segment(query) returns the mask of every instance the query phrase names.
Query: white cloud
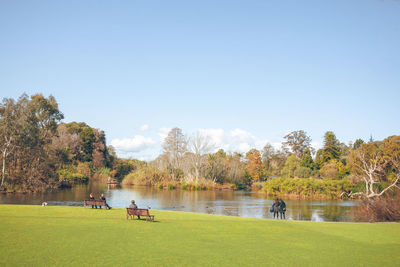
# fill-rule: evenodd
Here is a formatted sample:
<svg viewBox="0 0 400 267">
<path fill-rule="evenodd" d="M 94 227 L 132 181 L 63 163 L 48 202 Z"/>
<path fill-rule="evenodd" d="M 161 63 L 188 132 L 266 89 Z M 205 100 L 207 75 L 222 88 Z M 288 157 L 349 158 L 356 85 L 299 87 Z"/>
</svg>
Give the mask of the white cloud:
<svg viewBox="0 0 400 267">
<path fill-rule="evenodd" d="M 251 145 L 248 143 L 241 143 L 236 147 L 238 147 L 238 151 L 242 152 L 246 152 L 250 150 L 251 149 Z"/>
<path fill-rule="evenodd" d="M 155 142 L 152 138 L 146 137 L 139 135 L 137 135 L 132 138 L 116 139 L 111 140 L 111 145 L 115 148 L 117 152 L 126 152 L 124 153 L 131 152 L 139 152 L 145 150 L 155 144 Z"/>
<path fill-rule="evenodd" d="M 215 148 L 215 151 L 221 148 L 228 152 L 239 152 L 244 153 L 250 150 L 251 148 L 262 149 L 268 140 L 263 139 L 259 139 L 250 133 L 244 130 L 237 128 L 233 130 L 227 132 L 220 128 L 209 128 L 207 129 L 198 129 L 199 133 L 205 136 L 208 136 Z"/>
<path fill-rule="evenodd" d="M 230 135 L 234 138 L 243 141 L 250 141 L 255 139 L 255 137 L 250 133 L 244 130 L 238 129 L 238 128 L 230 132 Z"/>
<path fill-rule="evenodd" d="M 141 160 L 146 161 L 150 161 L 155 159 L 157 155 L 156 152 L 149 149 L 146 150 L 138 152 L 122 152 L 118 153 L 120 157 L 125 158 L 129 158 Z"/>
<path fill-rule="evenodd" d="M 201 135 L 206 136 L 210 139 L 211 144 L 216 147 L 220 148 L 223 146 L 224 140 L 224 130 L 222 129 L 214 129 L 211 128 L 207 129 L 199 129 L 198 131 Z"/>
<path fill-rule="evenodd" d="M 150 126 L 146 124 L 143 125 L 139 127 L 140 131 L 148 131 L 150 128 Z"/>
</svg>

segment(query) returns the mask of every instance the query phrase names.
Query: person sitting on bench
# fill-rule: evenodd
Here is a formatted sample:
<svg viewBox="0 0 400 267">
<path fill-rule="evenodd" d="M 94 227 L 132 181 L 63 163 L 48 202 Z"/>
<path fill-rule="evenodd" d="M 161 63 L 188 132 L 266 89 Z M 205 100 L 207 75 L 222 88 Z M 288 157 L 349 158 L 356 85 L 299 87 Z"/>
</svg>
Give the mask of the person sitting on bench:
<svg viewBox="0 0 400 267">
<path fill-rule="evenodd" d="M 137 205 L 135 204 L 135 200 L 132 200 L 130 206 L 129 204 L 129 208 L 134 209 L 138 209 Z M 140 216 L 138 216 L 138 219 L 140 219 Z"/>
<path fill-rule="evenodd" d="M 101 194 L 100 200 L 105 201 L 106 201 L 106 199 L 104 195 L 105 194 Z M 111 207 L 106 203 L 105 202 L 106 208 L 107 209 L 112 209 L 112 207 Z M 100 207 L 101 209 L 101 206 Z"/>
<path fill-rule="evenodd" d="M 93 193 L 90 193 L 89 198 L 89 200 L 95 200 Z M 97 210 L 97 205 L 92 205 L 92 209 L 94 206 Z"/>
</svg>

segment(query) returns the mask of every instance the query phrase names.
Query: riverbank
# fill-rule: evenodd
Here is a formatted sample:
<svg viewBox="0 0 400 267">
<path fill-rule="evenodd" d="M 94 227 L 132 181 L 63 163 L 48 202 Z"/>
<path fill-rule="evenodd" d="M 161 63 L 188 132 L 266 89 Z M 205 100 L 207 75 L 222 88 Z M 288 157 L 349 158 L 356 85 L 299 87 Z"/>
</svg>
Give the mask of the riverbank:
<svg viewBox="0 0 400 267">
<path fill-rule="evenodd" d="M 400 223 L 322 223 L 291 221 L 279 221 L 188 213 L 150 210 L 155 216 L 156 223 L 125 219 L 125 209 L 100 210 L 78 207 L 69 207 L 0 205 L 0 237 L 0 265 L 5 266 L 38 265 L 69 266 L 74 265 L 129 266 L 135 263 L 142 265 L 161 266 L 261 266 L 396 266 L 400 259 L 397 252 L 400 247 Z"/>
<path fill-rule="evenodd" d="M 123 180 L 121 184 L 127 186 L 151 186 L 159 189 L 195 191 L 218 190 L 244 190 L 262 193 L 271 197 L 278 197 L 287 199 L 330 200 L 349 199 L 349 192 L 363 192 L 365 185 L 362 181 L 354 185 L 349 179 L 342 179 L 338 180 L 332 179 L 304 178 L 296 178 L 278 177 L 261 182 L 255 182 L 250 185 L 238 184 L 228 184 L 230 183 L 220 184 L 205 180 L 201 180 L 193 182 L 188 182 L 165 180 L 162 182 L 153 183 L 148 180 L 138 179 L 133 175 L 128 175 Z M 377 186 L 381 186 L 379 182 Z"/>
</svg>

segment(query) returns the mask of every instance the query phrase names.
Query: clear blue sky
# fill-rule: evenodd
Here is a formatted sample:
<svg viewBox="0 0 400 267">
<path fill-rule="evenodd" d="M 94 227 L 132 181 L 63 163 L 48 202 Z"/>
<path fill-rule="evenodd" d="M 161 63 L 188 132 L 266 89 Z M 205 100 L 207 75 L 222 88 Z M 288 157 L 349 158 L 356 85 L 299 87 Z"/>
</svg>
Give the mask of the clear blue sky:
<svg viewBox="0 0 400 267">
<path fill-rule="evenodd" d="M 164 1 L 6 1 L 0 0 L 0 97 L 17 97 L 24 92 L 31 94 L 38 92 L 56 97 L 66 121 L 83 121 L 94 127 L 105 130 L 108 141 L 117 140 L 126 155 L 149 159 L 160 151 L 160 128 L 180 127 L 188 134 L 200 128 L 215 132 L 217 128 L 223 131 L 223 142 L 250 142 L 249 146 L 267 141 L 277 144 L 288 131 L 303 129 L 317 142 L 321 144 L 324 131 L 331 130 L 345 143 L 358 138 L 368 139 L 370 135 L 377 139 L 400 133 L 400 1 L 391 0 L 279 1 L 232 0 L 226 1 Z M 150 126 L 150 130 L 140 131 L 139 127 L 146 124 Z M 235 132 L 243 134 L 234 140 Z"/>
</svg>

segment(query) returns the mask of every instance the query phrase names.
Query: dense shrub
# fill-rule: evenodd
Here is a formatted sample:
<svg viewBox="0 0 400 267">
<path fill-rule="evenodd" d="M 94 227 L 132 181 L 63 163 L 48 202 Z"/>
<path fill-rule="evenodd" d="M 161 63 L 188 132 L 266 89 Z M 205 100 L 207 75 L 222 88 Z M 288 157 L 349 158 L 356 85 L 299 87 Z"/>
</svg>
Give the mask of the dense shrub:
<svg viewBox="0 0 400 267">
<path fill-rule="evenodd" d="M 167 186 L 168 190 L 172 190 L 176 189 L 175 185 L 171 184 L 168 184 L 168 188 Z"/>
<path fill-rule="evenodd" d="M 262 182 L 254 182 L 252 185 L 252 189 L 255 190 L 261 190 L 263 187 L 264 183 Z"/>
<path fill-rule="evenodd" d="M 327 163 L 325 163 L 321 169 L 319 171 L 322 177 L 332 179 L 338 178 L 338 171 L 337 162 L 334 160 L 332 160 Z"/>
<path fill-rule="evenodd" d="M 281 177 L 281 178 L 270 179 L 270 180 L 264 183 L 263 189 L 267 194 L 271 195 L 275 195 L 288 194 L 306 197 L 320 197 L 335 198 L 339 198 L 342 192 L 346 191 L 351 191 L 353 186 L 348 179 L 339 180 L 325 179 L 321 180 L 321 179 L 310 178 L 306 179 L 302 178 L 301 179 L 295 178 L 285 178 Z"/>
<path fill-rule="evenodd" d="M 181 187 L 181 189 L 186 190 L 188 190 L 189 186 L 190 185 L 186 183 L 187 184 L 183 184 Z"/>
<path fill-rule="evenodd" d="M 111 170 L 110 168 L 102 167 L 103 168 L 99 168 L 90 178 L 91 181 L 96 181 L 104 183 L 109 181 L 110 179 L 111 174 Z"/>
<path fill-rule="evenodd" d="M 127 159 L 117 159 L 114 164 L 112 173 L 111 174 L 113 177 L 120 181 L 133 171 L 144 168 L 146 170 L 147 166 L 145 162 L 137 160 Z"/>
<path fill-rule="evenodd" d="M 111 169 L 106 167 L 101 167 L 103 168 L 99 168 L 96 172 L 96 173 L 101 174 L 107 175 L 110 176 L 111 174 Z"/>
<path fill-rule="evenodd" d="M 89 170 L 83 165 L 81 165 L 79 169 L 75 166 L 71 165 L 57 171 L 57 176 L 58 174 L 59 181 L 64 182 L 70 183 L 85 182 L 89 179 L 90 173 L 90 168 Z"/>
<path fill-rule="evenodd" d="M 156 168 L 147 166 L 143 166 L 143 167 L 135 170 L 131 172 L 123 179 L 122 184 L 128 184 L 133 185 L 131 184 L 140 185 L 155 185 L 161 182 L 166 179 L 167 179 L 168 175 L 168 174 Z"/>
<path fill-rule="evenodd" d="M 294 171 L 294 175 L 297 177 L 302 178 L 309 178 L 311 176 L 312 172 L 312 170 L 310 168 L 301 166 L 295 169 L 297 170 Z"/>
</svg>

